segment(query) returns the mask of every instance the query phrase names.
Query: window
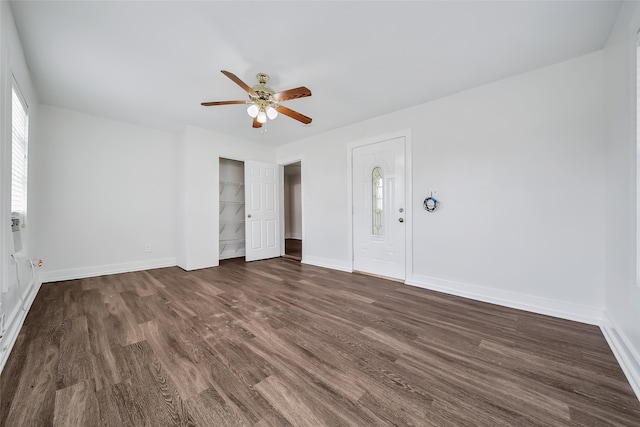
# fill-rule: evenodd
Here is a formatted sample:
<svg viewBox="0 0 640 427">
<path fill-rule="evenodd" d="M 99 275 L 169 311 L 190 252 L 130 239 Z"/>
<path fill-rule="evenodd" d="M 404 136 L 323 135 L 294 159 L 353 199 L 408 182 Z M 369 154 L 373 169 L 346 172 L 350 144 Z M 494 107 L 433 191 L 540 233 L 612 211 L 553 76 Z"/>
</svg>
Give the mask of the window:
<svg viewBox="0 0 640 427">
<path fill-rule="evenodd" d="M 383 170 L 379 167 L 375 167 L 372 172 L 372 234 L 379 236 L 383 235 L 383 196 L 384 198 L 383 189 Z"/>
<path fill-rule="evenodd" d="M 16 213 L 23 224 L 27 209 L 27 169 L 28 139 L 28 120 L 27 107 L 15 83 L 12 87 L 12 168 L 11 191 L 11 206 L 12 218 Z"/>
</svg>

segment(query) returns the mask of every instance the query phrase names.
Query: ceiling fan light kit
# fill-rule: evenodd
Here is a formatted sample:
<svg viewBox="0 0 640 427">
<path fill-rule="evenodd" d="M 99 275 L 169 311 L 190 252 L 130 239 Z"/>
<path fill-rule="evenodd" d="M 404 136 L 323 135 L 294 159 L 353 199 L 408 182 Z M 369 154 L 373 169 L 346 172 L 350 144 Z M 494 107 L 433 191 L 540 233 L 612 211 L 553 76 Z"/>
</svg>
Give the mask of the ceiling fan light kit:
<svg viewBox="0 0 640 427">
<path fill-rule="evenodd" d="M 276 109 L 271 106 L 270 106 L 266 109 L 266 113 L 267 117 L 271 120 L 274 120 L 278 115 L 278 113 Z"/>
<path fill-rule="evenodd" d="M 257 105 L 255 104 L 250 104 L 247 110 L 248 115 L 254 118 L 258 115 L 259 111 L 259 109 Z"/>
<path fill-rule="evenodd" d="M 226 101 L 204 102 L 200 105 L 207 106 L 238 104 L 249 104 L 247 110 L 247 114 L 253 118 L 253 128 L 260 128 L 268 119 L 273 120 L 281 113 L 301 122 L 306 125 L 310 124 L 313 119 L 281 105 L 280 102 L 298 98 L 311 96 L 311 91 L 304 86 L 276 93 L 266 84 L 270 77 L 264 73 L 258 73 L 256 76 L 258 83 L 251 88 L 234 74 L 224 70 L 220 71 L 228 77 L 248 93 L 249 101 Z"/>
</svg>

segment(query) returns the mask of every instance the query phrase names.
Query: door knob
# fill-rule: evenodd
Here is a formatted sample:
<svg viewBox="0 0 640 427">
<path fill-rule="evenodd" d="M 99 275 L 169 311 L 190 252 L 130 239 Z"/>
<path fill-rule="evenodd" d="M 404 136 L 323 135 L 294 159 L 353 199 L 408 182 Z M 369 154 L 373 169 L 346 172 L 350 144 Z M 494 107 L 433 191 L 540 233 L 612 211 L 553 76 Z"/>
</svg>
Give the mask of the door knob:
<svg viewBox="0 0 640 427">
<path fill-rule="evenodd" d="M 402 223 L 404 222 L 404 219 L 403 218 L 399 218 L 399 222 Z"/>
<path fill-rule="evenodd" d="M 248 214 L 247 217 L 250 218 L 253 216 L 250 214 Z"/>
</svg>

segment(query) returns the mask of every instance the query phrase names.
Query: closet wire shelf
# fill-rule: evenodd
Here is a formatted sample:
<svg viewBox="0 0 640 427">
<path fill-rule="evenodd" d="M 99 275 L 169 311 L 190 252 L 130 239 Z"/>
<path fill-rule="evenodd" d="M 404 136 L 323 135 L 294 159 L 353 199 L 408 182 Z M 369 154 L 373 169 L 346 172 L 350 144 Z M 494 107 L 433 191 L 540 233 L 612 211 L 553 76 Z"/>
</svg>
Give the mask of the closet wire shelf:
<svg viewBox="0 0 640 427">
<path fill-rule="evenodd" d="M 219 259 L 225 259 L 245 256 L 245 229 L 244 210 L 245 206 L 244 199 L 244 183 L 240 182 L 224 180 L 220 180 L 219 192 L 220 196 L 219 203 Z"/>
</svg>

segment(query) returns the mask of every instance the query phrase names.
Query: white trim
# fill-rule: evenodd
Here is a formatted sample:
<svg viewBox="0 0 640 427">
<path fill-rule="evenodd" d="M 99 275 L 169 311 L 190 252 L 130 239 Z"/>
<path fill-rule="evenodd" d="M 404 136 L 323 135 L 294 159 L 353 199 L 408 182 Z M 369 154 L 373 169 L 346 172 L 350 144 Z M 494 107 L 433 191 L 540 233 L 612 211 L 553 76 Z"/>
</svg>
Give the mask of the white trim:
<svg viewBox="0 0 640 427">
<path fill-rule="evenodd" d="M 114 274 L 145 270 L 159 268 L 171 267 L 177 265 L 177 259 L 174 257 L 160 259 L 130 262 L 117 264 L 76 268 L 52 271 L 44 271 L 40 275 L 42 282 L 52 282 L 70 280 Z"/>
<path fill-rule="evenodd" d="M 353 271 L 354 256 L 353 243 L 353 150 L 358 147 L 369 145 L 397 138 L 404 137 L 405 141 L 405 231 L 405 280 L 413 275 L 413 222 L 412 163 L 412 128 L 405 129 L 353 142 L 347 144 L 347 213 L 348 217 L 347 224 L 348 239 L 347 246 L 349 271 Z"/>
<path fill-rule="evenodd" d="M 594 325 L 600 325 L 603 317 L 604 308 L 593 307 L 513 292 L 501 290 L 470 284 L 424 276 L 415 275 L 406 281 L 406 284 L 475 300 L 512 308 L 584 323 Z"/>
<path fill-rule="evenodd" d="M 205 263 L 197 264 L 190 263 L 182 264 L 175 264 L 186 271 L 190 271 L 208 268 L 213 268 L 218 267 L 220 263 L 219 255 L 215 258 L 216 262 L 212 264 L 209 260 Z M 156 267 L 142 268 L 134 270 L 130 270 L 133 271 L 144 270 L 152 268 L 158 268 L 169 267 L 172 265 L 167 265 Z"/>
<path fill-rule="evenodd" d="M 351 273 L 353 272 L 351 263 L 343 261 L 333 259 L 329 259 L 317 257 L 305 256 L 301 262 L 302 264 L 306 264 L 315 266 L 325 268 Z"/>
<path fill-rule="evenodd" d="M 412 161 L 412 130 L 407 128 L 404 132 L 405 142 L 405 222 L 406 226 L 405 249 L 405 279 L 412 277 L 414 273 L 413 268 L 413 188 Z"/>
<path fill-rule="evenodd" d="M 39 291 L 43 281 L 38 280 L 35 286 L 31 286 L 26 298 L 28 299 L 22 304 L 18 304 L 10 317 L 11 323 L 7 328 L 2 340 L 2 345 L 0 348 L 0 373 L 2 372 L 19 334 L 29 311 Z"/>
<path fill-rule="evenodd" d="M 286 229 L 285 218 L 285 194 L 284 190 L 285 182 L 284 165 L 279 163 L 278 166 L 278 171 L 280 183 L 278 187 L 278 191 L 281 197 L 279 197 L 280 212 L 279 219 L 280 234 L 278 237 L 280 240 L 280 256 L 284 256 L 286 249 L 285 244 L 286 236 L 285 227 Z"/>
<path fill-rule="evenodd" d="M 0 47 L 0 166 L 0 224 L 3 224 L 0 228 L 0 292 L 7 292 L 9 288 L 9 262 L 12 245 L 10 244 L 12 237 L 10 222 L 11 198 L 11 147 L 12 143 L 11 92 L 10 49 L 8 45 L 3 43 Z"/>
<path fill-rule="evenodd" d="M 628 124 L 630 128 L 629 130 L 632 141 L 634 156 L 629 156 L 629 171 L 635 171 L 635 176 L 631 181 L 629 192 L 630 199 L 636 203 L 631 203 L 631 218 L 633 218 L 633 227 L 635 227 L 635 242 L 630 242 L 629 247 L 630 253 L 635 255 L 632 267 L 635 278 L 635 286 L 640 289 L 640 171 L 640 141 L 638 137 L 638 86 L 638 48 L 640 28 L 640 8 L 633 9 L 633 15 L 629 18 L 627 30 L 625 37 L 629 37 L 634 42 L 627 45 L 629 62 L 629 76 L 633 78 L 629 82 L 628 98 L 630 119 Z M 619 15 L 616 21 L 616 26 L 622 15 Z M 625 7 L 627 5 L 623 5 L 621 9 Z"/>
<path fill-rule="evenodd" d="M 609 315 L 606 311 L 600 327 L 605 338 L 636 396 L 640 401 L 640 356 L 630 344 L 630 340 L 626 336 L 623 331 Z"/>
<path fill-rule="evenodd" d="M 638 53 L 640 50 L 640 30 L 637 30 L 634 39 L 633 60 L 634 68 L 634 81 L 632 87 L 635 87 L 634 96 L 634 101 L 630 111 L 635 112 L 631 121 L 633 129 L 633 136 L 634 144 L 633 144 L 635 155 L 634 163 L 631 169 L 636 171 L 634 180 L 632 180 L 632 188 L 635 183 L 635 190 L 633 193 L 633 199 L 635 199 L 635 211 L 632 217 L 635 218 L 634 224 L 636 228 L 635 260 L 634 264 L 636 280 L 636 287 L 640 287 L 640 126 L 639 126 L 640 112 L 637 107 L 640 103 L 640 89 L 639 85 L 640 81 L 640 57 Z"/>
</svg>

